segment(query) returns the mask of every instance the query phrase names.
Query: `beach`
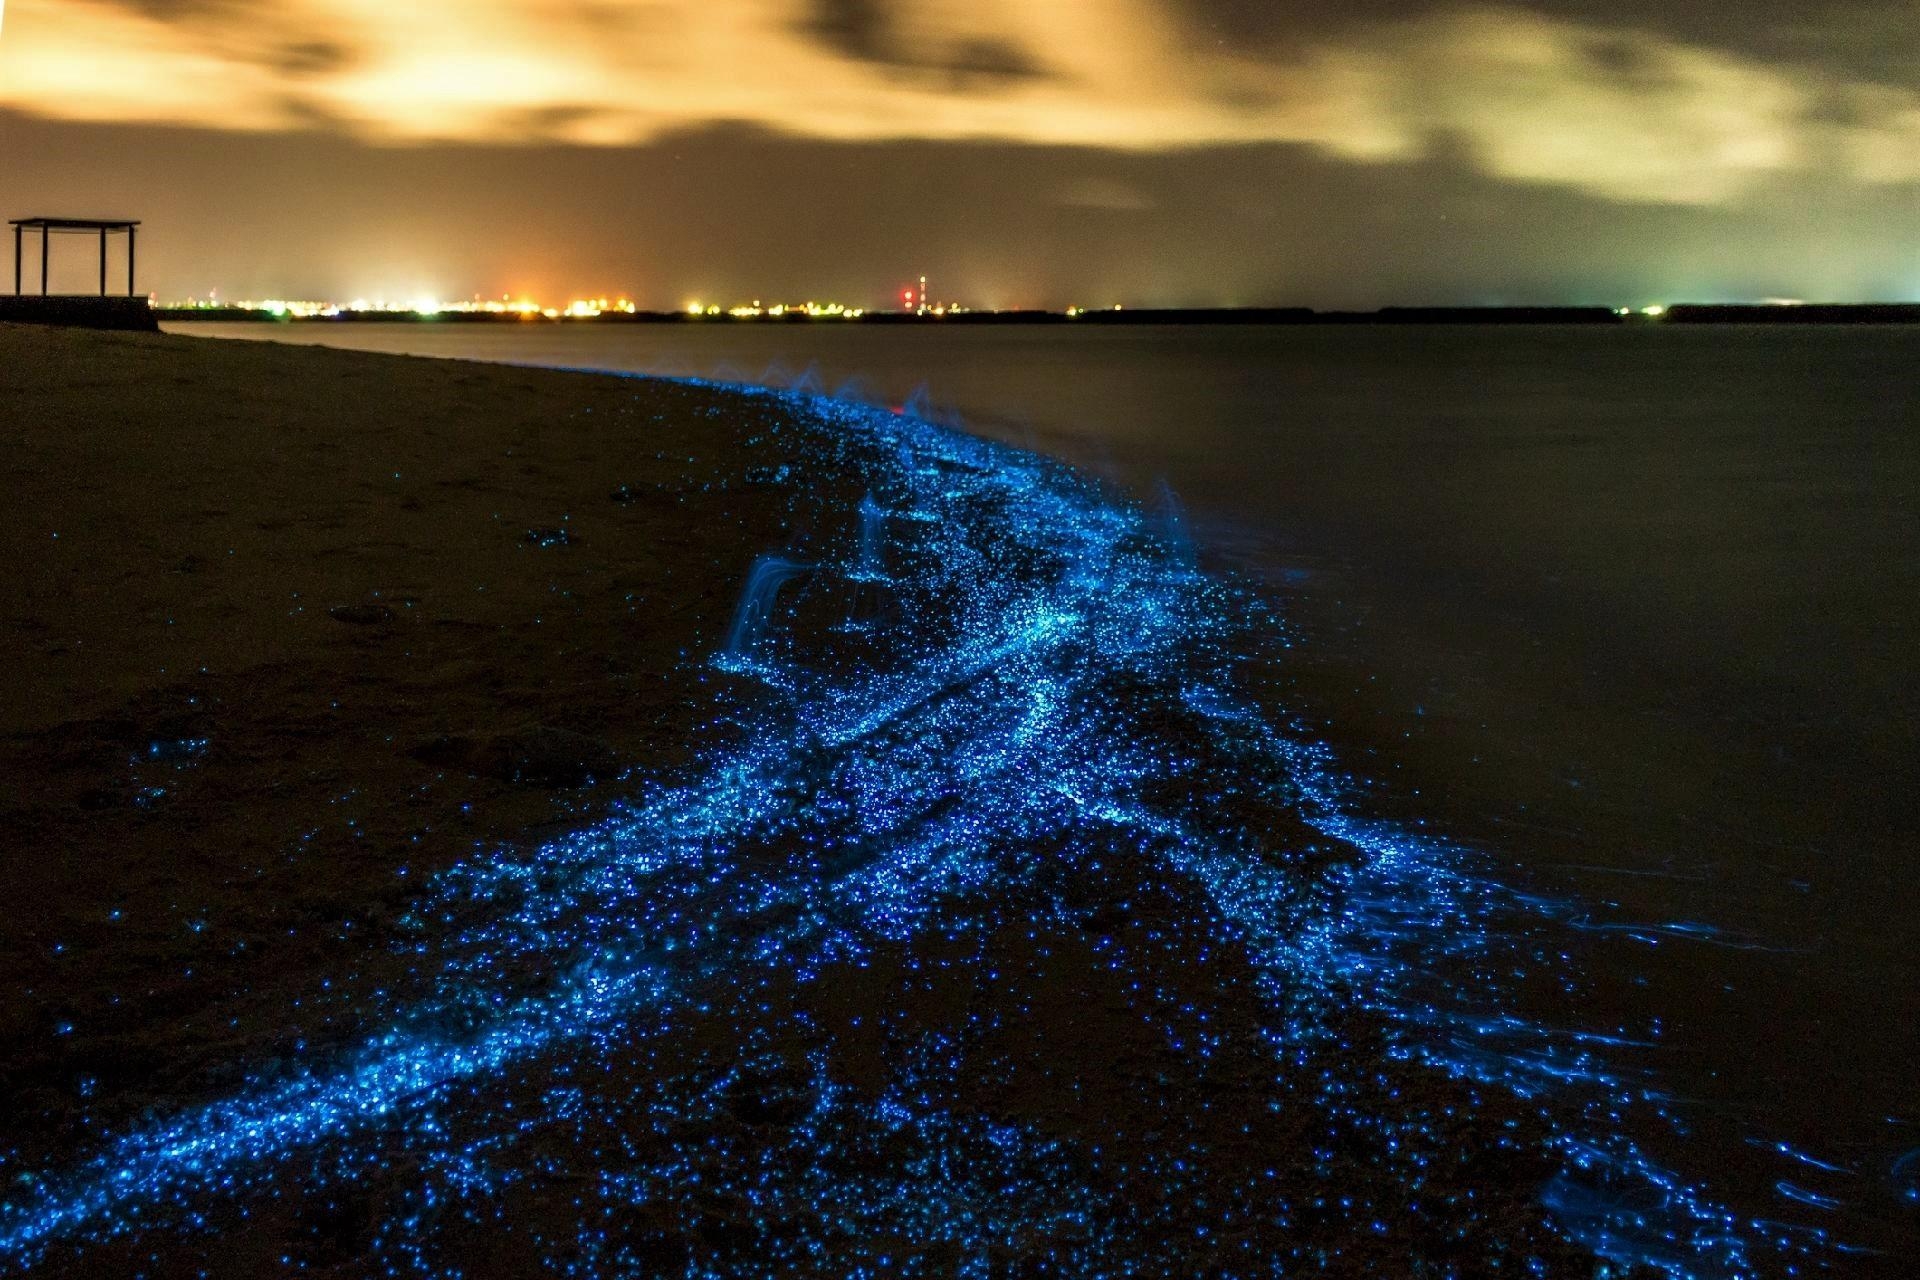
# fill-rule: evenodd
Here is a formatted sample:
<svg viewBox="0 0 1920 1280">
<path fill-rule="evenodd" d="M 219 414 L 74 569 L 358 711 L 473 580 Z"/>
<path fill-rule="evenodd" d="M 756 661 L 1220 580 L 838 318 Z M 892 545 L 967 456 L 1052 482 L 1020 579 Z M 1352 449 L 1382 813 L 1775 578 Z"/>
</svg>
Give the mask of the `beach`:
<svg viewBox="0 0 1920 1280">
<path fill-rule="evenodd" d="M 742 478 L 772 458 L 747 439 L 753 422 L 715 411 L 715 394 L 660 385 L 639 399 L 626 381 L 20 328 L 5 332 L 7 627 L 13 640 L 3 728 L 8 776 L 4 894 L 19 913 L 4 935 L 6 1080 L 15 1106 L 9 1144 L 34 1155 L 77 1138 L 79 1080 L 125 1116 L 204 1087 L 230 1067 L 223 1045 L 276 1054 L 317 1029 L 291 1030 L 285 1008 L 317 973 L 353 971 L 416 884 L 479 845 L 527 842 L 601 800 L 591 784 L 638 765 L 659 772 L 683 761 L 695 732 L 679 666 L 725 631 L 741 574 L 782 524 L 782 495 Z"/>
<path fill-rule="evenodd" d="M 0 305 L 0 1039 L 0 1279 L 767 1280 L 1359 1280 L 1913 1280 L 1920 1267 L 1920 463 L 1920 279 L 1909 260 L 1920 83 L 1888 0 L 1645 6 L 1114 0 L 1023 6 L 908 0 L 179 3 L 28 0 L 0 21 L 0 130 L 14 268 Z"/>
<path fill-rule="evenodd" d="M 582 1261 L 654 1274 L 778 1264 L 794 1273 L 1041 1274 L 1312 1259 L 1362 1275 L 1387 1256 L 1521 1261 L 1548 1274 L 1587 1274 L 1593 1255 L 1551 1225 L 1541 1192 L 1558 1177 L 1548 1119 L 1491 1087 L 1398 1060 L 1393 1017 L 1337 998 L 1350 949 L 1314 892 L 1366 860 L 1312 826 L 1313 770 L 1249 787 L 1270 751 L 1205 646 L 1205 591 L 1181 558 L 1059 469 L 886 413 L 675 383 L 165 338 L 5 330 L 10 629 L 17 638 L 7 708 L 6 947 L 7 1255 L 44 1273 L 247 1274 L 285 1259 L 327 1275 L 393 1270 L 503 1276 Z M 759 614 L 735 607 L 755 565 L 838 564 L 838 585 L 772 591 Z"/>
</svg>

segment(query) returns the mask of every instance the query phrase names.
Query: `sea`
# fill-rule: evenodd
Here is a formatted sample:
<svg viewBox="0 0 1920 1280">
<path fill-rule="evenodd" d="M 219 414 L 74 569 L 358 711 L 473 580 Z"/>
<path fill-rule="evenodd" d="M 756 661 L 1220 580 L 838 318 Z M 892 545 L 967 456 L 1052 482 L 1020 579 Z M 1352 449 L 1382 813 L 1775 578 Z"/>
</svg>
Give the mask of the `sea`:
<svg viewBox="0 0 1920 1280">
<path fill-rule="evenodd" d="M 1576 978 L 1522 988 L 1512 1013 L 1606 1045 L 1659 1108 L 1636 1141 L 1761 1231 L 1812 1242 L 1815 1273 L 1910 1275 L 1920 1266 L 1920 370 L 1920 326 L 1009 326 L 446 324 L 173 324 L 172 333 L 794 387 L 869 400 L 1064 459 L 1179 524 L 1208 568 L 1255 585 L 1291 646 L 1271 695 L 1340 762 L 1359 812 L 1421 831 L 1543 908 L 1554 927 L 1534 942 Z"/>
</svg>

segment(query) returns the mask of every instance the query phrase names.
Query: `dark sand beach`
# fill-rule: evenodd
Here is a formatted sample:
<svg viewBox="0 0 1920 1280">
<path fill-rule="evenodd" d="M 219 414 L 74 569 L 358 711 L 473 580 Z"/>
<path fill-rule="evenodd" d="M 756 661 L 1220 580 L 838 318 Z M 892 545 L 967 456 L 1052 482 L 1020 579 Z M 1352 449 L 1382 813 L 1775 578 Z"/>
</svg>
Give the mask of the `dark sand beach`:
<svg viewBox="0 0 1920 1280">
<path fill-rule="evenodd" d="M 534 1273 L 925 1275 L 1372 1273 L 1410 1259 L 1417 1275 L 1592 1274 L 1593 1257 L 1550 1222 L 1542 1191 L 1560 1175 L 1549 1115 L 1495 1088 L 1406 1061 L 1390 1015 L 1339 1000 L 1336 975 L 1281 959 L 1302 938 L 1333 954 L 1316 888 L 1359 856 L 1303 821 L 1306 792 L 1243 785 L 1256 740 L 1209 745 L 1204 713 L 1157 701 L 1153 617 L 1127 618 L 1089 654 L 1019 593 L 1068 567 L 1051 536 L 920 523 L 926 553 L 966 545 L 966 575 L 862 609 L 878 559 L 849 516 L 890 466 L 886 448 L 826 440 L 789 401 L 700 386 L 174 338 L 0 329 L 7 504 L 4 895 L 1 1073 L 7 1257 L 41 1274 Z M 884 672 L 830 718 L 807 717 L 830 686 L 774 674 L 753 654 L 717 667 L 749 569 L 767 549 L 854 560 L 841 610 L 823 589 L 786 606 L 795 667 Z M 1022 480 L 1137 575 L 1163 562 L 1072 483 L 1041 467 Z M 939 501 L 989 474 L 959 437 L 897 460 Z M 1021 621 L 967 665 L 888 613 L 905 610 L 958 646 L 996 600 Z M 1158 725 L 1179 766 L 1114 766 L 1104 742 L 1141 743 L 1139 723 Z M 775 780 L 670 790 L 718 758 Z M 1212 852 L 1167 834 L 1205 814 L 1224 842 Z M 693 834 L 659 854 L 652 822 Z"/>
<path fill-rule="evenodd" d="M 777 461 L 727 395 L 684 387 L 466 365 L 20 328 L 0 332 L 7 455 L 5 609 L 10 653 L 4 700 L 5 816 L 4 1071 L 14 1109 L 8 1143 L 35 1155 L 79 1137 L 74 1084 L 82 1078 L 129 1115 L 212 1082 L 232 1049 L 283 1053 L 290 1005 L 317 976 L 364 967 L 382 927 L 425 877 L 480 845 L 531 841 L 602 800 L 592 783 L 636 766 L 663 772 L 684 763 L 698 710 L 685 660 L 724 636 L 742 577 L 760 548 L 780 541 L 786 496 L 746 476 Z M 823 474 L 810 482 L 828 499 L 845 481 Z"/>
</svg>

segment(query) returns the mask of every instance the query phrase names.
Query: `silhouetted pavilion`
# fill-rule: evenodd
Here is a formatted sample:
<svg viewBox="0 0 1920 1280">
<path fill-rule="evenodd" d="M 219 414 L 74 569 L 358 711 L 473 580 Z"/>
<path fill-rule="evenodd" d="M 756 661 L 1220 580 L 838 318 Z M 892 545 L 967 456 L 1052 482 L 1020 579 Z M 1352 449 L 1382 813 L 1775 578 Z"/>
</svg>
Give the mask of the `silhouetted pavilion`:
<svg viewBox="0 0 1920 1280">
<path fill-rule="evenodd" d="M 50 239 L 53 234 L 98 234 L 99 244 L 100 294 L 105 297 L 108 291 L 108 236 L 124 233 L 127 238 L 128 297 L 135 296 L 135 264 L 137 220 L 109 220 L 33 217 L 11 220 L 14 230 L 15 252 L 14 292 L 17 297 L 22 294 L 23 253 L 25 233 L 30 230 L 37 231 L 41 238 L 40 293 L 45 297 L 49 294 Z"/>
</svg>

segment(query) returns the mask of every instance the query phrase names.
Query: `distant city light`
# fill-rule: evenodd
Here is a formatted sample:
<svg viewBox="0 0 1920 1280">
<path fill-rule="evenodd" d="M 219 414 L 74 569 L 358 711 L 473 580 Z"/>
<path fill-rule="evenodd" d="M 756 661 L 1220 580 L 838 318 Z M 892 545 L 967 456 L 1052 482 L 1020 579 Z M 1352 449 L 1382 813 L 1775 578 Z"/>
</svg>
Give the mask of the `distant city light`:
<svg viewBox="0 0 1920 1280">
<path fill-rule="evenodd" d="M 292 319 L 332 318 L 347 314 L 376 314 L 430 318 L 443 315 L 488 315 L 556 319 L 593 319 L 610 314 L 637 315 L 641 309 L 637 303 L 625 297 L 573 299 L 563 307 L 507 296 L 494 300 L 446 301 L 421 297 L 401 303 L 363 297 L 344 302 L 280 299 L 222 300 L 214 290 L 206 298 L 193 297 L 156 304 L 163 309 L 177 311 L 245 311 Z M 782 318 L 801 315 L 811 319 L 856 319 L 866 314 L 865 309 L 836 302 L 776 303 L 768 306 L 757 301 L 728 308 L 691 300 L 684 310 L 689 317 Z M 961 310 L 956 307 L 943 309 L 938 314 Z"/>
<path fill-rule="evenodd" d="M 250 300 L 220 300 L 215 290 L 205 299 L 194 297 L 161 303 L 163 310 L 233 310 L 262 312 L 282 318 L 329 318 L 348 313 L 373 313 L 429 317 L 442 314 L 482 314 L 519 315 L 556 314 L 529 300 L 474 300 L 451 302 L 427 298 L 419 298 L 404 302 L 391 302 L 381 299 L 356 298 L 348 302 L 280 299 Z M 587 307 L 595 304 L 576 302 L 573 307 Z"/>
<path fill-rule="evenodd" d="M 346 302 L 280 299 L 222 300 L 217 290 L 209 290 L 205 299 L 194 297 L 158 304 L 165 311 L 235 311 L 261 313 L 277 319 L 335 318 L 344 315 L 393 315 L 429 319 L 442 316 L 492 316 L 565 320 L 591 320 L 612 314 L 632 316 L 642 313 L 639 305 L 626 297 L 575 298 L 561 307 L 506 293 L 495 299 L 472 298 L 456 302 L 421 296 L 401 303 L 362 296 Z M 694 296 L 675 313 L 690 318 L 857 320 L 869 314 L 866 308 L 837 301 L 766 301 L 761 297 L 727 306 Z M 966 314 L 972 309 L 952 301 L 933 301 L 926 274 L 900 292 L 901 312 L 913 316 L 939 318 Z"/>
</svg>

